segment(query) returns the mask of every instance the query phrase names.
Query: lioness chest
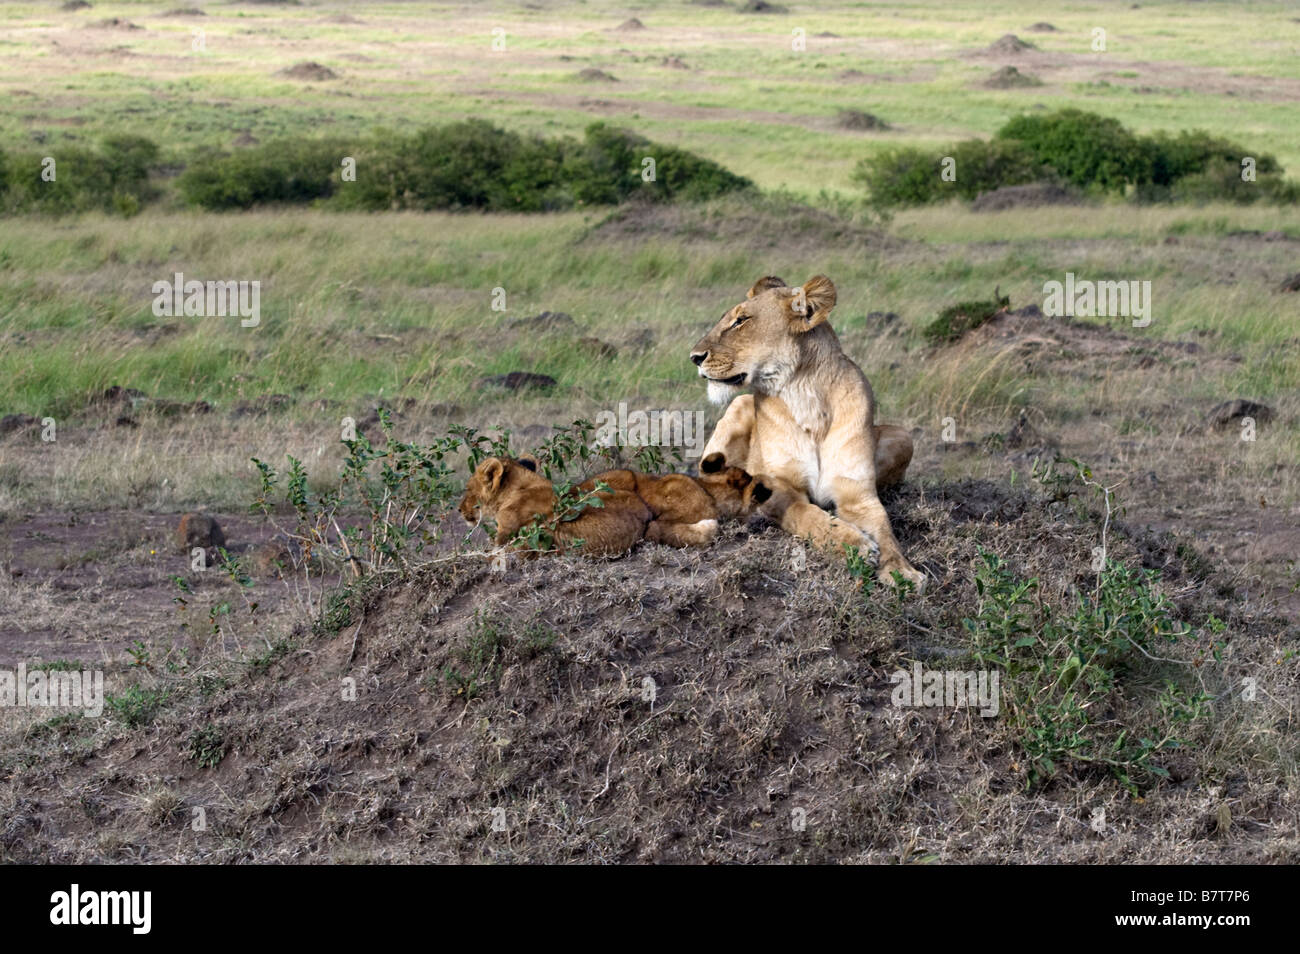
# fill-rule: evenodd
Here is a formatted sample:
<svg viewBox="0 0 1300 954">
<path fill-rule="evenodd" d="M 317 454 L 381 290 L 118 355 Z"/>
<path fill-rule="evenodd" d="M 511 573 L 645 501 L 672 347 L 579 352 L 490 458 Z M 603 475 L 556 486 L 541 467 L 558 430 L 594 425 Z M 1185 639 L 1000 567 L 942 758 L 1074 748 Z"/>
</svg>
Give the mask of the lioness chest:
<svg viewBox="0 0 1300 954">
<path fill-rule="evenodd" d="M 821 448 L 831 424 L 831 410 L 818 392 L 795 383 L 785 389 L 780 396 L 755 395 L 756 420 L 748 470 L 752 473 L 768 474 L 781 478 L 803 491 L 821 507 L 830 507 L 833 502 L 830 485 L 833 475 L 823 466 Z"/>
</svg>

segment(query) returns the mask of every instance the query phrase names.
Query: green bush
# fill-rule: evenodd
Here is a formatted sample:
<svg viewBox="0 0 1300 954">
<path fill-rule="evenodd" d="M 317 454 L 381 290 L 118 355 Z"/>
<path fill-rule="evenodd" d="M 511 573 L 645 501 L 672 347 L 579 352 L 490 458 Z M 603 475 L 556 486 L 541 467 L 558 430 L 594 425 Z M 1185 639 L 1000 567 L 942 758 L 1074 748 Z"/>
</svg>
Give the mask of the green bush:
<svg viewBox="0 0 1300 954">
<path fill-rule="evenodd" d="M 942 184 L 951 186 L 963 199 L 972 200 L 981 194 L 1004 186 L 1017 185 L 1052 178 L 1052 170 L 1039 164 L 1030 150 L 1018 142 L 967 140 L 956 145 L 950 154 L 955 161 L 955 181 Z"/>
<path fill-rule="evenodd" d="M 272 203 L 304 203 L 331 195 L 336 187 L 343 157 L 351 154 L 345 143 L 334 140 L 293 139 L 280 141 L 234 153 L 205 157 L 191 164 L 180 177 L 178 187 L 187 202 L 212 210 L 243 208 Z"/>
<path fill-rule="evenodd" d="M 1284 180 L 1276 158 L 1203 131 L 1137 136 L 1113 119 L 1075 109 L 1063 109 L 1050 114 L 1017 116 L 1003 126 L 992 141 L 969 140 L 938 150 L 907 148 L 890 150 L 860 161 L 851 178 L 868 191 L 871 204 L 879 209 L 926 204 L 956 195 L 968 199 L 1004 186 L 1058 180 L 1094 193 L 1130 194 L 1138 201 L 1176 200 L 1293 203 L 1300 199 L 1300 185 Z M 944 155 L 956 160 L 955 181 L 945 183 L 940 174 Z M 1256 182 L 1241 180 L 1243 157 L 1255 158 Z"/>
<path fill-rule="evenodd" d="M 593 124 L 581 142 L 568 138 L 546 139 L 503 130 L 479 119 L 424 129 L 413 134 L 380 133 L 345 149 L 342 143 L 297 140 L 204 160 L 191 167 L 180 180 L 187 201 L 208 208 L 246 207 L 267 202 L 303 202 L 326 198 L 339 208 L 540 212 L 589 205 L 616 204 L 637 195 L 658 200 L 705 199 L 752 185 L 713 162 L 676 148 L 658 146 L 629 131 Z M 339 173 L 344 155 L 356 158 L 357 181 L 343 182 Z M 655 158 L 656 180 L 644 183 L 641 176 L 643 158 Z"/>
<path fill-rule="evenodd" d="M 1137 137 L 1116 120 L 1075 109 L 1065 109 L 1053 113 L 1015 117 L 996 133 L 996 139 L 1017 141 L 1032 155 L 1044 172 L 1054 172 L 1065 180 L 1081 188 L 1123 192 L 1127 186 L 1140 180 L 1146 167 L 1147 157 Z"/>
<path fill-rule="evenodd" d="M 60 147 L 39 153 L 24 153 L 0 158 L 0 201 L 7 212 L 40 212 L 56 214 L 100 210 L 132 214 L 157 194 L 150 184 L 150 174 L 160 154 L 157 145 L 143 137 L 119 136 L 105 139 L 97 151 L 76 147 Z M 42 178 L 49 158 L 53 160 L 53 180 Z"/>
<path fill-rule="evenodd" d="M 937 153 L 913 147 L 886 150 L 874 156 L 860 160 L 852 175 L 852 181 L 866 189 L 872 205 L 881 209 L 922 205 L 938 200 L 941 196 L 940 162 L 942 157 Z"/>
</svg>

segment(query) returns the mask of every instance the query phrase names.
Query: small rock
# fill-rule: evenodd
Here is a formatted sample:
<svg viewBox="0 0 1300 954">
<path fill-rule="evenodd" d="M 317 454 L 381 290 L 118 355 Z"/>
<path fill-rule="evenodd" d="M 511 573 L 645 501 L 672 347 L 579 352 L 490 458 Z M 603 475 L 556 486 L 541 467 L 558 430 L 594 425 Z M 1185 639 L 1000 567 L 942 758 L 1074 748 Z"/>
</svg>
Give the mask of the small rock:
<svg viewBox="0 0 1300 954">
<path fill-rule="evenodd" d="M 558 382 L 553 378 L 547 375 L 518 371 L 514 371 L 503 375 L 487 376 L 478 380 L 477 385 L 480 389 L 498 387 L 513 391 L 518 391 L 528 389 L 550 389 L 556 386 Z"/>
<path fill-rule="evenodd" d="M 532 331 L 551 331 L 576 327 L 576 322 L 568 313 L 544 311 L 537 315 L 513 319 L 507 323 L 507 327 L 514 329 L 524 329 Z"/>
<path fill-rule="evenodd" d="M 252 570 L 259 576 L 278 578 L 293 567 L 293 554 L 283 542 L 272 540 L 254 547 L 248 555 L 248 562 Z"/>
<path fill-rule="evenodd" d="M 596 357 L 610 359 L 617 357 L 619 349 L 594 337 L 581 337 L 576 342 L 588 353 Z"/>
<path fill-rule="evenodd" d="M 179 416 L 183 415 L 194 416 L 210 413 L 213 407 L 207 402 L 202 400 L 192 402 L 184 402 L 162 401 L 156 402 L 151 405 L 155 412 L 163 416 Z"/>
<path fill-rule="evenodd" d="M 186 552 L 196 547 L 204 548 L 225 546 L 226 540 L 224 533 L 215 519 L 207 514 L 192 512 L 182 516 L 174 536 L 177 549 Z"/>
<path fill-rule="evenodd" d="M 118 385 L 113 385 L 104 391 L 99 400 L 101 403 L 133 406 L 143 400 L 147 400 L 148 396 L 144 392 L 134 388 L 125 387 Z"/>
<path fill-rule="evenodd" d="M 1235 399 L 1220 403 L 1211 410 L 1207 418 L 1207 424 L 1216 428 L 1225 429 L 1239 424 L 1241 418 L 1250 417 L 1257 423 L 1266 423 L 1275 416 L 1272 408 L 1261 403 L 1244 399 Z"/>
<path fill-rule="evenodd" d="M 241 402 L 230 409 L 230 415 L 234 418 L 241 418 L 247 416 L 262 415 L 288 407 L 292 402 L 292 397 L 282 394 L 271 394 L 261 396 L 249 402 Z"/>
<path fill-rule="evenodd" d="M 9 414 L 0 419 L 0 436 L 6 435 L 40 425 L 40 421 L 36 417 L 20 414 Z"/>
</svg>

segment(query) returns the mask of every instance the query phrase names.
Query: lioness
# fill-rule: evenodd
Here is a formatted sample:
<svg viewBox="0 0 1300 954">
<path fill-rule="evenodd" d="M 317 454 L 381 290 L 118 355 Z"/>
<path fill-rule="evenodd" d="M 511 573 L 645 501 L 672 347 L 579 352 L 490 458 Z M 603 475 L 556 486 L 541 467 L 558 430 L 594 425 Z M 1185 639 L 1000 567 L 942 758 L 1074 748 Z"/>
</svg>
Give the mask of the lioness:
<svg viewBox="0 0 1300 954">
<path fill-rule="evenodd" d="M 818 275 L 794 289 L 777 277 L 761 277 L 749 291 L 746 300 L 731 308 L 692 349 L 691 359 L 707 381 L 711 400 L 729 406 L 705 448 L 705 454 L 722 453 L 728 463 L 742 467 L 782 497 L 780 524 L 790 532 L 822 541 L 840 538 L 824 508 L 834 507 L 838 516 L 869 534 L 879 546 L 878 579 L 891 584 L 893 570 L 922 588 L 925 577 L 902 555 L 877 490 L 901 481 L 913 452 L 908 432 L 890 425 L 874 425 L 875 405 L 872 388 L 859 367 L 845 354 L 827 319 L 836 301 L 836 288 L 828 277 Z M 742 386 L 753 388 L 753 394 L 738 394 Z"/>
</svg>

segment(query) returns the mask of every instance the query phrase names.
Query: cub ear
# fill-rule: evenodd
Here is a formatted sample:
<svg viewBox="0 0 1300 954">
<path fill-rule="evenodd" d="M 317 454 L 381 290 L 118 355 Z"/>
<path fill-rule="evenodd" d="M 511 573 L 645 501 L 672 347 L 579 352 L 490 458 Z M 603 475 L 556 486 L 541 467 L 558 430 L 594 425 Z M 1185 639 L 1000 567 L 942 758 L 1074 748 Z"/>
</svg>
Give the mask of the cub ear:
<svg viewBox="0 0 1300 954">
<path fill-rule="evenodd" d="M 786 287 L 787 283 L 779 277 L 771 276 L 766 276 L 757 280 L 747 293 L 747 298 L 753 298 L 757 295 L 772 288 L 782 287 Z"/>
<path fill-rule="evenodd" d="M 505 474 L 505 465 L 503 461 L 497 458 L 490 458 L 481 465 L 481 475 L 487 486 L 489 492 L 495 494 L 499 489 Z"/>
<path fill-rule="evenodd" d="M 700 463 L 699 468 L 701 473 L 717 473 L 724 469 L 725 459 L 723 454 L 719 452 L 713 452 L 702 459 Z"/>
<path fill-rule="evenodd" d="M 538 471 L 538 462 L 536 458 L 529 454 L 525 454 L 516 458 L 516 462 L 523 467 L 535 473 Z"/>
<path fill-rule="evenodd" d="M 798 327 L 802 330 L 808 330 L 824 322 L 837 301 L 837 294 L 833 282 L 823 274 L 810 279 L 799 288 L 795 288 L 791 306 L 797 320 Z"/>
<path fill-rule="evenodd" d="M 772 495 L 772 491 L 770 487 L 756 479 L 753 486 L 752 493 L 752 500 L 754 504 L 760 505 L 769 500 Z"/>
</svg>

